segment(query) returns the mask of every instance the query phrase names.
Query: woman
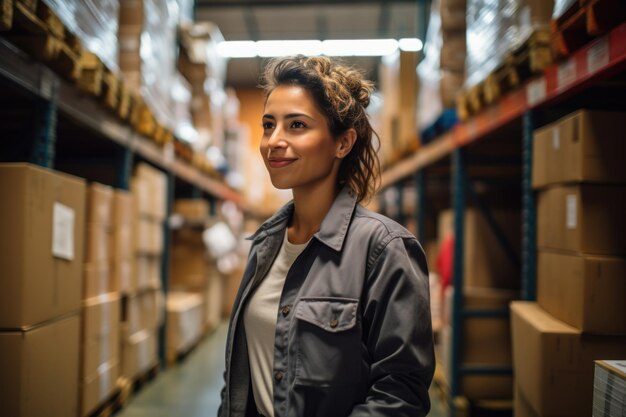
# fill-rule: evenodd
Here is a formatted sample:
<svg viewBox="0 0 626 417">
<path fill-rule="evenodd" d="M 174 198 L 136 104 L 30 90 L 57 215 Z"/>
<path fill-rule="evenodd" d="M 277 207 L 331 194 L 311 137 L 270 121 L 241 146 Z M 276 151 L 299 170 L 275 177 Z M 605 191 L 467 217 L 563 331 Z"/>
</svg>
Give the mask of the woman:
<svg viewBox="0 0 626 417">
<path fill-rule="evenodd" d="M 293 200 L 262 225 L 252 237 L 252 247 L 231 318 L 227 342 L 225 382 L 219 416 L 263 416 L 269 417 L 424 416 L 430 409 L 428 390 L 433 374 L 434 364 L 426 259 L 415 237 L 395 222 L 365 209 L 357 203 L 372 195 L 378 175 L 378 162 L 372 141 L 373 131 L 365 112 L 373 86 L 357 72 L 323 57 L 297 57 L 276 59 L 267 66 L 264 76 L 266 95 L 260 151 L 274 187 L 292 190 Z"/>
</svg>

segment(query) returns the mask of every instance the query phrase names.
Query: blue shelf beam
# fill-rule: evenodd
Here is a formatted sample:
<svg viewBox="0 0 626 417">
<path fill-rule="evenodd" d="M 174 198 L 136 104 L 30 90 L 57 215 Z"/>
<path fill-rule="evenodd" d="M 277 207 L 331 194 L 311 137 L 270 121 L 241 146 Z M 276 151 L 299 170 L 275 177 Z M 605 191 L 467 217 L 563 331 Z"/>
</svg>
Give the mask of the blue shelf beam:
<svg viewBox="0 0 626 417">
<path fill-rule="evenodd" d="M 536 299 L 536 209 L 535 196 L 532 187 L 532 154 L 533 134 L 535 122 L 533 111 L 528 111 L 523 115 L 522 160 L 523 167 L 522 174 L 522 261 L 521 269 L 522 285 L 522 300 L 533 301 Z"/>
</svg>

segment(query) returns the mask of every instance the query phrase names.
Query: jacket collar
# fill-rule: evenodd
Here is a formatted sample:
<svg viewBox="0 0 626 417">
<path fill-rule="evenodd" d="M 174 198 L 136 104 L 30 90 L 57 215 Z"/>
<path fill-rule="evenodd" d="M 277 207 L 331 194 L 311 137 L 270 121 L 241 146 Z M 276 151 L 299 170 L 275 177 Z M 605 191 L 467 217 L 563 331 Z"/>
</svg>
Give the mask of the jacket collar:
<svg viewBox="0 0 626 417">
<path fill-rule="evenodd" d="M 318 240 L 336 251 L 341 251 L 352 216 L 356 206 L 356 198 L 348 187 L 344 187 L 339 193 L 335 199 L 329 211 L 322 222 L 320 229 L 314 236 Z M 268 235 L 276 233 L 285 229 L 294 209 L 294 204 L 292 200 L 276 212 L 271 218 L 264 222 L 258 230 L 248 239 L 256 241 L 262 240 Z"/>
</svg>

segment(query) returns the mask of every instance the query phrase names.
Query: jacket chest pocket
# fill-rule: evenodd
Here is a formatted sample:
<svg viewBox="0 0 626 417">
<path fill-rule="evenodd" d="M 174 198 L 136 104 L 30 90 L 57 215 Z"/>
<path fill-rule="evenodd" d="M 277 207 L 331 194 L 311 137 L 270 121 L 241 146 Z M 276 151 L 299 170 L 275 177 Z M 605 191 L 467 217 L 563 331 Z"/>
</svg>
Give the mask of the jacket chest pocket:
<svg viewBox="0 0 626 417">
<path fill-rule="evenodd" d="M 361 349 L 360 324 L 357 319 L 358 300 L 342 298 L 303 298 L 298 303 L 296 309 L 296 342 L 297 348 L 296 375 L 296 384 L 305 385 L 328 386 L 358 382 L 361 378 Z"/>
</svg>

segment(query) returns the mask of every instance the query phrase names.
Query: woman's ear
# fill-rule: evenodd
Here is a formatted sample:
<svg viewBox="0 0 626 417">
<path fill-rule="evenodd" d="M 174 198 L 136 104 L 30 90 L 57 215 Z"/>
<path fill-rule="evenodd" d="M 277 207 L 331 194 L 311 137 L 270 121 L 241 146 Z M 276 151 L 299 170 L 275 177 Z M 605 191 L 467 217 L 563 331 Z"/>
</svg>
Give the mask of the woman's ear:
<svg viewBox="0 0 626 417">
<path fill-rule="evenodd" d="M 349 128 L 344 132 L 340 135 L 337 141 L 336 156 L 337 158 L 342 159 L 346 157 L 350 152 L 355 143 L 357 138 L 357 134 L 355 128 Z"/>
</svg>

